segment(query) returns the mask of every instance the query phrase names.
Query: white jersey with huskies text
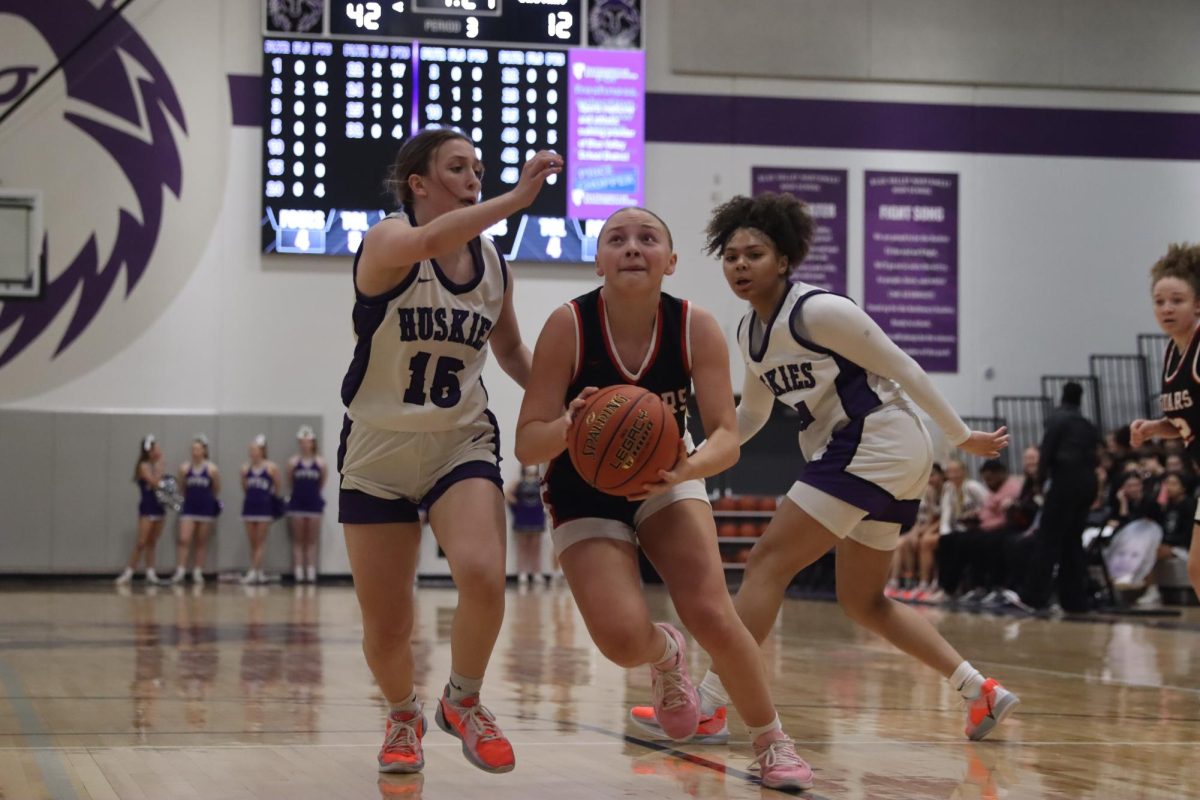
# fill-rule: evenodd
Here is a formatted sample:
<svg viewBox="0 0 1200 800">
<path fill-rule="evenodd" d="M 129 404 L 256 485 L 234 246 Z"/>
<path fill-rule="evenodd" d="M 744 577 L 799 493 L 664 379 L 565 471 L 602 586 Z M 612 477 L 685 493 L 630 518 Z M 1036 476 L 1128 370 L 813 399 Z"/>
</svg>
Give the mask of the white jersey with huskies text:
<svg viewBox="0 0 1200 800">
<path fill-rule="evenodd" d="M 796 410 L 800 418 L 799 444 L 805 459 L 809 462 L 821 454 L 835 432 L 853 420 L 860 419 L 881 406 L 897 402 L 907 403 L 907 398 L 897 383 L 866 370 L 836 353 L 794 334 L 794 330 L 804 330 L 799 320 L 805 300 L 824 291 L 806 283 L 796 283 L 790 287 L 771 319 L 764 323 L 753 310 L 743 318 L 738 327 L 738 343 L 747 368 L 779 401 Z"/>
<path fill-rule="evenodd" d="M 354 327 L 358 341 L 352 363 L 343 384 L 342 396 L 350 419 L 381 429 L 404 432 L 437 432 L 457 429 L 475 422 L 487 407 L 487 394 L 481 380 L 489 336 L 502 311 L 508 280 L 506 264 L 490 240 L 480 236 L 469 244 L 475 267 L 474 276 L 465 284 L 454 284 L 433 259 L 420 261 L 401 284 L 386 294 L 371 299 L 356 292 Z"/>
</svg>

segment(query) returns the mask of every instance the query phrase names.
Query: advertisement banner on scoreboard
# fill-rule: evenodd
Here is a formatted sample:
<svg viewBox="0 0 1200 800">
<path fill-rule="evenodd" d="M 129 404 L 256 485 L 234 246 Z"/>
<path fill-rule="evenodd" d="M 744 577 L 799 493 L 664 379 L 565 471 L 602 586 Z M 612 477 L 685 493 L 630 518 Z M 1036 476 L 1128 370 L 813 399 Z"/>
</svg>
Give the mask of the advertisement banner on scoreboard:
<svg viewBox="0 0 1200 800">
<path fill-rule="evenodd" d="M 957 275 L 958 239 L 958 174 L 867 171 L 865 178 L 864 308 L 901 348 L 929 372 L 958 372 L 958 298 Z"/>
<path fill-rule="evenodd" d="M 813 169 L 789 167 L 752 167 L 752 191 L 755 196 L 764 192 L 788 193 L 805 202 L 814 221 L 814 233 L 809 253 L 805 259 L 791 274 L 792 281 L 808 283 L 843 295 L 847 290 L 847 172 L 843 170 Z"/>
<path fill-rule="evenodd" d="M 618 209 L 630 205 L 644 205 L 644 130 L 645 54 L 639 50 L 571 50 L 569 57 L 568 95 L 567 216 L 574 219 L 603 219 Z"/>
</svg>

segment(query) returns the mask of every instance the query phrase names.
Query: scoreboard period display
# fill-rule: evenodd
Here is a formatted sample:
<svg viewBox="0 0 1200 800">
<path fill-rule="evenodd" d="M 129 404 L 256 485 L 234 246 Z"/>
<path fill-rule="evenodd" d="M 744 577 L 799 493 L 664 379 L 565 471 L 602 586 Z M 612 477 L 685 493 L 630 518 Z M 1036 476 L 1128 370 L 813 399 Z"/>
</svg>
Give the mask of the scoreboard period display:
<svg viewBox="0 0 1200 800">
<path fill-rule="evenodd" d="M 264 100 L 262 244 L 264 252 L 344 255 L 356 252 L 368 228 L 396 207 L 382 182 L 400 144 L 412 134 L 432 127 L 454 127 L 473 141 L 485 169 L 482 194 L 486 200 L 516 185 L 524 161 L 537 150 L 552 149 L 564 155 L 564 173 L 550 178 L 533 206 L 487 231 L 505 257 L 515 260 L 591 262 L 600 223 L 613 209 L 644 202 L 644 54 L 641 48 L 641 0 L 405 0 L 401 2 L 346 2 L 315 0 L 266 0 L 263 47 Z"/>
</svg>

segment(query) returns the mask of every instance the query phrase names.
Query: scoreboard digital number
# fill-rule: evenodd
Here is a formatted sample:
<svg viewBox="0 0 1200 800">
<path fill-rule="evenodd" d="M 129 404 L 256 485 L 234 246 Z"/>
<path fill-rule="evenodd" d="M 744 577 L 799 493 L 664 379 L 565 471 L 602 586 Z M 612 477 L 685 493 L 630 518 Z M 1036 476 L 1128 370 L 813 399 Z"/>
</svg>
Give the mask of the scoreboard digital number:
<svg viewBox="0 0 1200 800">
<path fill-rule="evenodd" d="M 307 34 L 269 35 L 263 40 L 264 114 L 262 247 L 264 252 L 335 255 L 356 253 L 367 230 L 396 206 L 382 182 L 402 142 L 421 129 L 452 126 L 472 140 L 485 169 L 481 193 L 485 199 L 507 192 L 518 183 L 521 165 L 538 150 L 551 149 L 564 155 L 564 173 L 550 178 L 531 208 L 487 231 L 509 260 L 591 262 L 600 224 L 615 208 L 643 203 L 644 54 L 641 50 L 542 46 L 521 41 L 496 44 L 470 41 L 466 27 L 454 35 L 443 21 L 498 21 L 499 27 L 481 27 L 487 34 L 520 39 L 510 29 L 548 14 L 568 14 L 570 42 L 579 42 L 581 0 L 407 0 L 401 3 L 337 3 L 327 9 L 329 34 L 322 28 Z M 296 5 L 268 6 L 267 25 L 296 26 Z M 338 33 L 368 25 L 377 24 L 379 36 L 343 36 Z M 446 31 L 443 39 L 410 34 L 427 30 Z M 627 5 L 631 0 L 590 0 L 594 3 Z"/>
<path fill-rule="evenodd" d="M 330 30 L 335 35 L 365 35 L 391 37 L 463 39 L 469 41 L 576 46 L 582 45 L 582 4 L 580 0 L 406 0 L 385 2 L 334 2 L 331 7 Z"/>
</svg>

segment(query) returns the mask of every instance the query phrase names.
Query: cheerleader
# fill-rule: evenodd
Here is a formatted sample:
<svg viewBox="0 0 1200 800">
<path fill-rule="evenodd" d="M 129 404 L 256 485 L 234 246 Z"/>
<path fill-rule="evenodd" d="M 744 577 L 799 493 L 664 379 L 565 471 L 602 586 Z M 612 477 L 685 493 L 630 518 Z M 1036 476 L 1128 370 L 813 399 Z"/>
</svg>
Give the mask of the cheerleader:
<svg viewBox="0 0 1200 800">
<path fill-rule="evenodd" d="M 158 583 L 159 579 L 154 569 L 156 544 L 164 526 L 164 508 L 156 495 L 156 490 L 165 474 L 164 461 L 161 447 L 153 435 L 148 435 L 142 440 L 133 479 L 140 491 L 138 510 L 138 533 L 136 542 L 126 567 L 116 580 L 117 585 L 129 584 L 132 580 L 134 571 L 140 558 L 144 559 L 146 583 L 151 584 Z"/>
<path fill-rule="evenodd" d="M 326 462 L 318 455 L 316 439 L 312 428 L 304 424 L 296 434 L 300 453 L 288 460 L 288 475 L 290 494 L 287 506 L 288 524 L 292 539 L 293 574 L 296 583 L 306 582 L 316 583 L 316 554 L 324 503 L 322 491 L 327 475 Z"/>
<path fill-rule="evenodd" d="M 249 463 L 242 465 L 241 474 L 244 497 L 242 515 L 250 545 L 251 555 L 250 567 L 241 580 L 243 584 L 266 583 L 267 579 L 261 568 L 266 546 L 266 540 L 270 525 L 279 515 L 275 510 L 282 501 L 278 494 L 279 472 L 277 465 L 267 459 L 267 444 L 265 435 L 259 434 L 249 446 Z"/>
<path fill-rule="evenodd" d="M 204 583 L 203 567 L 206 559 L 208 542 L 219 507 L 220 476 L 217 467 L 209 459 L 209 449 L 207 437 L 200 433 L 192 440 L 190 461 L 182 464 L 178 472 L 178 483 L 184 490 L 184 502 L 180 513 L 177 546 L 177 566 L 170 583 L 181 583 L 186 575 L 190 545 L 195 542 L 192 576 L 193 583 L 199 585 Z"/>
</svg>

